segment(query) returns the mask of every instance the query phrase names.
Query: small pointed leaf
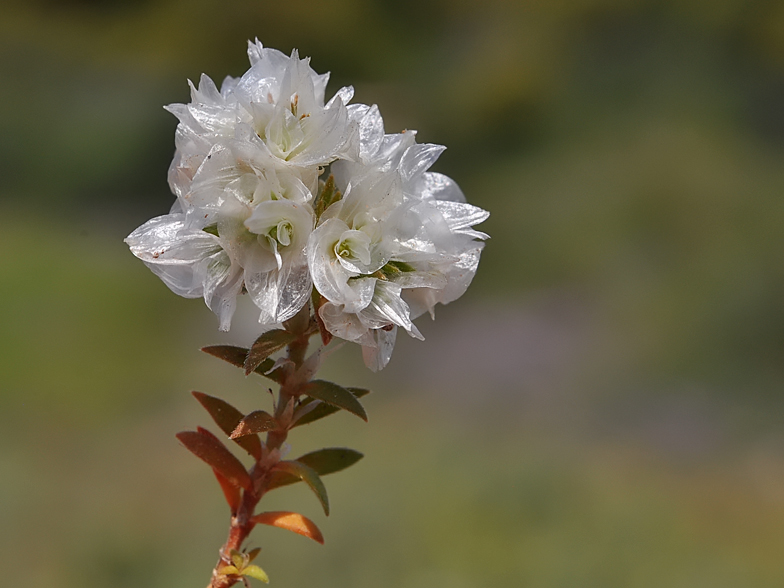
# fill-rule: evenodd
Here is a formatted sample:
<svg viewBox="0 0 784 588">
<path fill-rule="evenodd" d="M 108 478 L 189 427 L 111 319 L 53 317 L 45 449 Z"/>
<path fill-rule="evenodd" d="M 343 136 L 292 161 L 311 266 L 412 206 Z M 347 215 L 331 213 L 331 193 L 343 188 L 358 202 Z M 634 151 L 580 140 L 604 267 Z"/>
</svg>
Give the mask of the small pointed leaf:
<svg viewBox="0 0 784 588">
<path fill-rule="evenodd" d="M 321 402 L 317 406 L 297 420 L 293 426 L 298 426 L 311 423 L 326 417 L 339 411 L 339 408 L 323 402 Z M 370 390 L 352 387 L 348 387 L 347 390 L 353 394 L 356 398 L 360 398 L 370 393 Z"/>
<path fill-rule="evenodd" d="M 259 566 L 255 565 L 247 565 L 242 571 L 242 575 L 254 578 L 261 581 L 265 583 L 269 583 L 269 578 L 267 574 Z"/>
<path fill-rule="evenodd" d="M 304 386 L 300 391 L 301 393 L 331 405 L 348 411 L 367 421 L 367 415 L 363 406 L 351 392 L 347 389 L 334 383 L 322 380 L 313 380 Z"/>
<path fill-rule="evenodd" d="M 227 435 L 231 436 L 233 432 L 244 417 L 241 412 L 226 402 L 218 398 L 213 397 L 203 393 L 194 391 L 192 394 L 210 414 L 215 422 Z M 241 438 L 230 437 L 251 455 L 258 460 L 262 458 L 261 443 L 257 436 L 248 436 Z"/>
<path fill-rule="evenodd" d="M 249 350 L 245 348 L 226 345 L 216 345 L 202 348 L 202 351 L 219 358 L 233 365 L 244 369 L 245 365 L 245 360 L 248 354 Z M 262 362 L 255 368 L 255 372 L 268 378 L 280 384 L 279 379 L 276 374 L 277 370 L 270 372 L 274 365 L 273 359 L 267 359 Z"/>
<path fill-rule="evenodd" d="M 364 456 L 359 452 L 346 448 L 325 448 L 301 456 L 296 461 L 306 465 L 322 476 L 346 469 L 360 460 Z M 267 486 L 268 490 L 298 482 L 300 478 L 289 473 L 281 471 L 277 471 L 272 474 Z"/>
<path fill-rule="evenodd" d="M 260 364 L 271 355 L 297 339 L 297 335 L 280 329 L 274 329 L 263 334 L 253 343 L 244 361 L 245 374 L 248 375 L 259 367 Z"/>
<path fill-rule="evenodd" d="M 264 524 L 288 530 L 312 539 L 322 544 L 324 543 L 323 536 L 317 526 L 309 519 L 297 513 L 285 511 L 276 511 L 274 512 L 265 512 L 252 517 L 251 521 L 257 524 Z"/>
<path fill-rule="evenodd" d="M 225 575 L 239 575 L 239 570 L 234 566 L 232 565 L 228 565 L 230 566 L 225 566 L 221 568 L 220 567 L 219 573 Z"/>
<path fill-rule="evenodd" d="M 242 571 L 247 562 L 243 554 L 235 549 L 231 549 L 231 559 L 235 567 Z"/>
<path fill-rule="evenodd" d="M 326 515 L 329 516 L 329 503 L 326 489 L 317 472 L 310 467 L 298 461 L 281 461 L 275 467 L 275 471 L 285 473 L 300 479 L 307 484 L 318 498 Z"/>
<path fill-rule="evenodd" d="M 258 439 L 254 434 L 269 431 L 277 428 L 278 424 L 274 417 L 264 411 L 260 410 L 251 413 L 245 417 L 239 422 L 234 430 L 230 434 L 230 438 L 239 442 L 244 436 L 253 435 Z"/>
<path fill-rule="evenodd" d="M 226 500 L 230 508 L 232 515 L 235 515 L 240 505 L 241 499 L 240 489 L 223 476 L 220 472 L 213 468 L 213 472 L 219 483 L 224 494 Z"/>
<path fill-rule="evenodd" d="M 252 562 L 258 555 L 260 553 L 261 549 L 260 547 L 257 547 L 248 552 L 247 555 L 248 562 Z"/>
<path fill-rule="evenodd" d="M 252 483 L 249 475 L 242 464 L 217 438 L 203 432 L 185 431 L 175 435 L 185 447 L 216 470 L 230 482 L 236 486 L 249 490 L 252 488 Z"/>
</svg>

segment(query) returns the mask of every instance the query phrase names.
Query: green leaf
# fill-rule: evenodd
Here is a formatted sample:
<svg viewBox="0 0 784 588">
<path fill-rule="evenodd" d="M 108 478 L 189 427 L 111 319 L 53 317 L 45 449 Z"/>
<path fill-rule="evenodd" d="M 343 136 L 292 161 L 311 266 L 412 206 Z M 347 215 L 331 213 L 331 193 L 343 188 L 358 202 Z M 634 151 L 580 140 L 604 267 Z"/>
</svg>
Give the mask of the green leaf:
<svg viewBox="0 0 784 588">
<path fill-rule="evenodd" d="M 281 461 L 275 467 L 275 472 L 279 472 L 293 476 L 302 480 L 310 487 L 319 500 L 326 515 L 329 516 L 329 503 L 326 489 L 317 472 L 307 465 L 298 461 Z"/>
<path fill-rule="evenodd" d="M 294 427 L 314 422 L 339 411 L 339 408 L 323 402 L 322 402 L 295 422 Z M 345 388 L 358 399 L 370 393 L 370 390 L 351 387 Z"/>
<path fill-rule="evenodd" d="M 334 383 L 322 380 L 313 380 L 300 389 L 300 393 L 304 394 L 338 408 L 346 410 L 354 414 L 367 421 L 367 415 L 364 408 L 355 395 L 345 388 Z"/>
<path fill-rule="evenodd" d="M 231 405 L 221 399 L 199 392 L 193 390 L 192 394 L 209 413 L 218 426 L 228 435 L 231 436 L 233 432 L 241 421 L 246 417 L 238 410 Z M 262 458 L 261 443 L 257 436 L 248 436 L 239 438 L 231 437 L 234 441 L 244 449 L 252 456 L 258 460 Z"/>
<path fill-rule="evenodd" d="M 261 581 L 265 583 L 269 583 L 269 578 L 267 574 L 259 566 L 255 565 L 247 565 L 241 572 L 243 576 L 247 576 Z"/>
<path fill-rule="evenodd" d="M 247 553 L 247 558 L 248 562 L 252 562 L 258 555 L 262 549 L 259 547 L 253 549 Z"/>
<path fill-rule="evenodd" d="M 274 353 L 297 339 L 297 335 L 281 329 L 275 329 L 262 334 L 252 345 L 244 361 L 245 374 L 248 375 L 259 367 L 264 360 Z"/>
<path fill-rule="evenodd" d="M 204 430 L 198 431 L 187 431 L 179 433 L 176 436 L 185 447 L 216 470 L 225 478 L 234 485 L 250 491 L 252 487 L 251 478 L 240 461 L 215 437 Z"/>
<path fill-rule="evenodd" d="M 360 452 L 347 448 L 325 448 L 300 456 L 296 461 L 309 467 L 322 476 L 345 469 L 358 462 L 364 456 Z M 298 477 L 282 471 L 277 471 L 272 474 L 267 486 L 268 490 L 292 484 L 301 481 Z"/>
<path fill-rule="evenodd" d="M 234 565 L 237 569 L 242 570 L 248 562 L 244 554 L 235 549 L 231 549 L 230 553 L 231 559 Z"/>
<path fill-rule="evenodd" d="M 230 434 L 230 438 L 238 442 L 248 435 L 254 435 L 258 441 L 259 438 L 253 434 L 269 431 L 277 428 L 278 424 L 275 418 L 264 411 L 260 410 L 251 413 L 245 417 L 239 422 L 234 430 Z"/>
<path fill-rule="evenodd" d="M 239 571 L 238 568 L 232 565 L 228 565 L 230 566 L 225 566 L 221 568 L 220 567 L 219 573 L 225 575 L 239 575 Z"/>
</svg>

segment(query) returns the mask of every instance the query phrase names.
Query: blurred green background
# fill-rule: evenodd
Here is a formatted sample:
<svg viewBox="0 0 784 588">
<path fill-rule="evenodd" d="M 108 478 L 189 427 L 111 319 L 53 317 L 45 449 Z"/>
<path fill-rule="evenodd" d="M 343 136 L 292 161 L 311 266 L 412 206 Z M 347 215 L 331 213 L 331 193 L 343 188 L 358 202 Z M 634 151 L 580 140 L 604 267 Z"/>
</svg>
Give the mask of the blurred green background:
<svg viewBox="0 0 784 588">
<path fill-rule="evenodd" d="M 177 444 L 173 433 L 210 422 L 188 393 L 192 388 L 223 397 L 247 411 L 269 405 L 265 387 L 197 349 L 215 342 L 249 343 L 255 335 L 250 309 L 243 309 L 231 335 L 218 335 L 216 320 L 201 302 L 179 299 L 128 252 L 121 239 L 146 219 L 167 212 L 172 200 L 165 181 L 176 121 L 161 105 L 188 101 L 186 78 L 237 76 L 246 70 L 245 39 L 259 37 L 266 45 L 311 56 L 316 71 L 332 71 L 331 91 L 353 83 L 358 102 L 379 104 L 389 132 L 418 128 L 420 140 L 450 147 L 434 168 L 459 180 L 470 201 L 492 211 L 482 229 L 492 234 L 470 293 L 422 323 L 425 343 L 400 338 L 390 366 L 377 376 L 363 369 L 357 349 L 344 348 L 331 360 L 324 377 L 371 388 L 369 425 L 343 414 L 292 435 L 293 456 L 324 445 L 353 446 L 367 455 L 356 467 L 326 479 L 334 514 L 327 520 L 305 488 L 282 489 L 266 498 L 268 509 L 299 509 L 322 527 L 325 547 L 277 529 L 258 528 L 252 536 L 275 586 L 363 588 L 784 587 L 784 146 L 784 2 L 773 0 L 287 0 L 4 0 L 0 24 L 0 326 L 0 561 L 5 585 L 56 588 L 192 587 L 205 585 L 227 528 L 228 512 L 209 470 Z"/>
</svg>

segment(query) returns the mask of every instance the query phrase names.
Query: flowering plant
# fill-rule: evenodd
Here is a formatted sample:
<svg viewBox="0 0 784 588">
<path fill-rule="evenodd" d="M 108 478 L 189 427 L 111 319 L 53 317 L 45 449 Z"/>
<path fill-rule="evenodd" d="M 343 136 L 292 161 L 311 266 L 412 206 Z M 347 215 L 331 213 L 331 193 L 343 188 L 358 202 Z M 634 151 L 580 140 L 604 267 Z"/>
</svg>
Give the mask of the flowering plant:
<svg viewBox="0 0 784 588">
<path fill-rule="evenodd" d="M 259 551 L 241 552 L 242 544 L 256 523 L 284 527 L 323 542 L 314 523 L 295 513 L 255 513 L 256 505 L 266 491 L 301 480 L 311 486 L 328 514 L 327 494 L 319 476 L 353 465 L 362 455 L 350 449 L 325 449 L 284 461 L 281 450 L 290 429 L 345 410 L 367 419 L 359 400 L 367 391 L 312 379 L 322 360 L 322 349 L 335 337 L 360 344 L 366 366 L 377 372 L 389 363 L 398 327 L 421 340 L 413 319 L 461 296 L 474 276 L 486 235 L 472 228 L 487 218 L 489 213 L 467 203 L 458 185 L 445 175 L 428 171 L 445 147 L 416 143 L 413 130 L 387 135 L 378 107 L 351 103 L 353 88 L 343 87 L 325 102 L 328 74 L 317 74 L 306 59 L 265 48 L 258 40 L 247 47 L 251 68 L 240 78 L 227 77 L 219 88 L 204 74 L 197 88 L 191 83 L 191 103 L 167 106 L 178 119 L 175 155 L 169 171 L 169 185 L 177 198 L 169 213 L 146 222 L 125 239 L 131 249 L 174 293 L 191 298 L 202 297 L 218 318 L 220 330 L 229 331 L 239 295 L 246 293 L 258 309 L 261 334 L 249 349 L 230 346 L 210 346 L 203 350 L 281 385 L 273 413 L 257 411 L 244 415 L 223 401 L 201 393 L 194 393 L 222 430 L 251 455 L 255 464 L 248 470 L 214 435 L 203 429 L 178 434 L 181 443 L 212 467 L 232 511 L 231 530 L 210 585 L 223 588 L 252 576 L 266 581 L 266 574 L 252 562 Z M 322 347 L 307 357 L 309 338 L 320 333 Z M 275 360 L 270 357 L 285 347 L 288 354 Z"/>
</svg>

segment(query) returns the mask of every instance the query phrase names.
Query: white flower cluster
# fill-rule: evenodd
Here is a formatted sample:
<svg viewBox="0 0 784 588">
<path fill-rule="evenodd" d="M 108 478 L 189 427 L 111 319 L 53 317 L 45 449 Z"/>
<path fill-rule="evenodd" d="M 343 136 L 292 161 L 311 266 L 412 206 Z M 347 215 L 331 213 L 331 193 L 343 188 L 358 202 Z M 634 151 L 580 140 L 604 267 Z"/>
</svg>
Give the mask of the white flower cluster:
<svg viewBox="0 0 784 588">
<path fill-rule="evenodd" d="M 197 89 L 191 84 L 191 104 L 173 104 L 166 108 L 177 116 L 176 151 L 169 173 L 169 184 L 177 198 L 170 213 L 150 220 L 126 237 L 131 250 L 179 296 L 202 297 L 219 318 L 221 330 L 229 330 L 238 295 L 246 292 L 260 310 L 260 323 L 269 327 L 292 318 L 309 300 L 314 286 L 320 295 L 319 316 L 330 334 L 362 345 L 365 362 L 374 371 L 387 365 L 399 326 L 421 339 L 412 319 L 461 296 L 475 275 L 485 235 L 471 228 L 488 217 L 488 212 L 467 203 L 456 182 L 441 174 L 427 171 L 445 147 L 415 142 L 415 131 L 387 135 L 377 107 L 350 103 L 354 89 L 344 86 L 325 104 L 328 75 L 314 73 L 307 60 L 266 48 L 258 41 L 249 44 L 250 69 L 240 78 L 226 77 L 220 89 L 204 74 Z"/>
</svg>

